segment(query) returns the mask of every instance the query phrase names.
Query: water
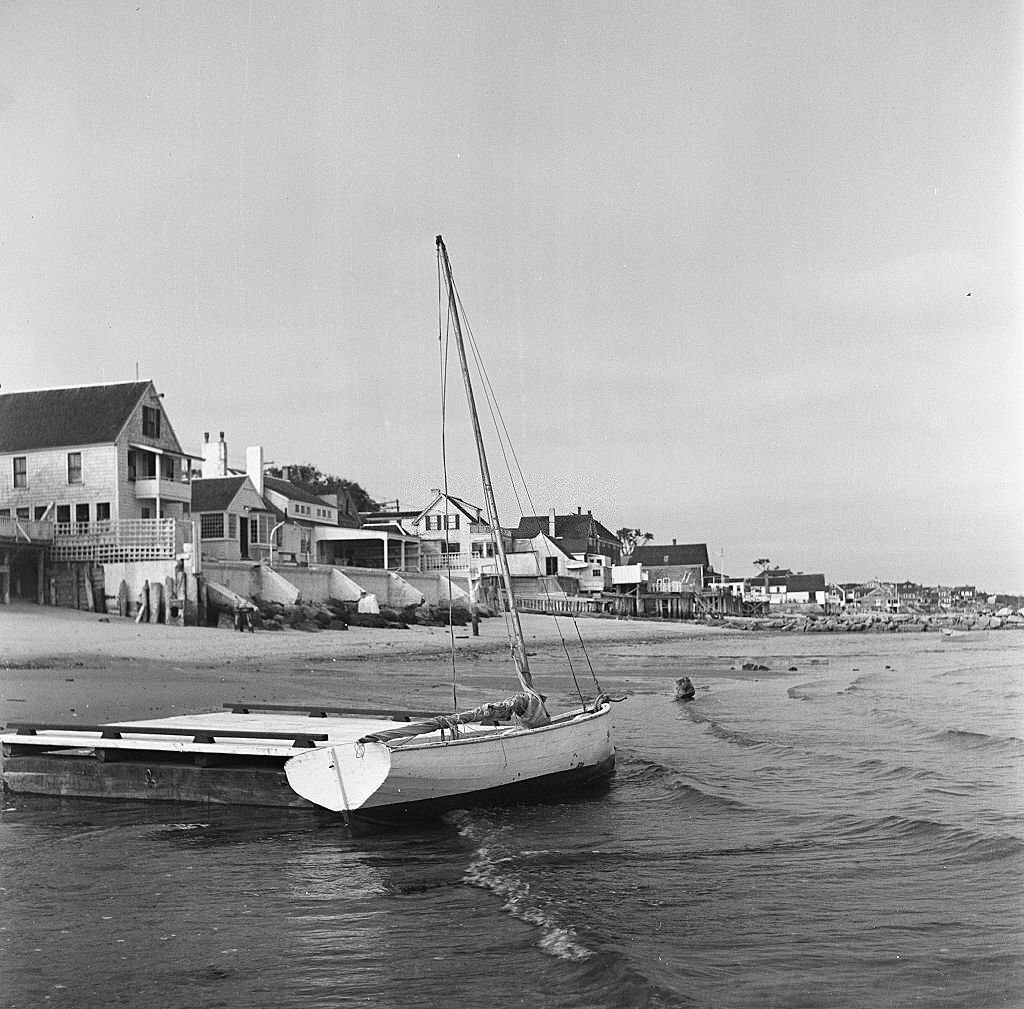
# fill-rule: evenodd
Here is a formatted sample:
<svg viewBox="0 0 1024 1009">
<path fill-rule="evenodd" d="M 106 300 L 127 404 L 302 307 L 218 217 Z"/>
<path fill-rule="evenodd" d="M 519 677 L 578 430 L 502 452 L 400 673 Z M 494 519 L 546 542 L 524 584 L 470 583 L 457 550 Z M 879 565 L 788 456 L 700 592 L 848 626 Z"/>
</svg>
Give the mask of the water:
<svg viewBox="0 0 1024 1009">
<path fill-rule="evenodd" d="M 291 812 L 10 798 L 0 818 L 0 1005 L 216 1007 L 546 1007 L 991 1007 L 1024 1005 L 1024 821 L 1024 637 L 993 632 L 976 641 L 952 642 L 928 636 L 747 636 L 615 646 L 599 661 L 604 685 L 626 689 L 631 699 L 617 706 L 618 771 L 608 790 L 553 805 L 456 813 L 436 826 L 356 841 L 315 816 Z M 692 705 L 672 701 L 672 679 L 686 672 L 699 689 Z M 770 669 L 737 674 L 749 660 Z"/>
</svg>

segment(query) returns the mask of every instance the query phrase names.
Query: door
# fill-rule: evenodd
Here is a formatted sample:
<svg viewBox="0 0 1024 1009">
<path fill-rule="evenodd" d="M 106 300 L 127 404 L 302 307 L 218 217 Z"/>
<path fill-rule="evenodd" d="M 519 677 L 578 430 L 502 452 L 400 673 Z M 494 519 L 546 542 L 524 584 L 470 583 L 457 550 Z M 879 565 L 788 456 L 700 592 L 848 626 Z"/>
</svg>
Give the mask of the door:
<svg viewBox="0 0 1024 1009">
<path fill-rule="evenodd" d="M 240 558 L 244 560 L 249 559 L 249 547 L 250 525 L 248 518 L 243 516 L 239 523 Z"/>
</svg>

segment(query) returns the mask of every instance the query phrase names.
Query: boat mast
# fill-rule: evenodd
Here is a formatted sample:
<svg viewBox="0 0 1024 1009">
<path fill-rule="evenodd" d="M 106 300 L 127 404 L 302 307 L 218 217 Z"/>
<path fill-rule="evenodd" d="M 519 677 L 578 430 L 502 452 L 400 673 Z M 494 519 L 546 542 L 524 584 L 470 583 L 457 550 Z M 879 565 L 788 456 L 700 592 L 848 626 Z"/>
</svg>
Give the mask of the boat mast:
<svg viewBox="0 0 1024 1009">
<path fill-rule="evenodd" d="M 491 528 L 508 603 L 513 635 L 511 648 L 518 675 L 525 689 L 535 692 L 529 667 L 526 648 L 519 615 L 512 589 L 510 570 L 501 532 L 495 499 L 475 401 L 464 343 L 460 318 L 450 264 L 442 236 L 437 235 L 436 243 L 444 270 L 449 302 L 449 315 L 452 320 L 475 438 L 483 488 L 485 508 Z"/>
</svg>

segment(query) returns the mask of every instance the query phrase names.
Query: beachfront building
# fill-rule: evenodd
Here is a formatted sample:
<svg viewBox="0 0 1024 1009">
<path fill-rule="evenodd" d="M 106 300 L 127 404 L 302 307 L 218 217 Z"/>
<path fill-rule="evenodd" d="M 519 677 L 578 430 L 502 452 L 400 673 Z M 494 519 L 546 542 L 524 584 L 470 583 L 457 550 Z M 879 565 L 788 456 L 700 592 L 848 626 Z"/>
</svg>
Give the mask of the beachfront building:
<svg viewBox="0 0 1024 1009">
<path fill-rule="evenodd" d="M 258 493 L 248 476 L 233 475 L 224 477 L 195 479 L 192 484 L 192 510 L 194 519 L 198 524 L 202 558 L 226 561 L 251 560 L 261 561 L 269 558 L 272 532 L 275 521 L 275 514 Z"/>
<path fill-rule="evenodd" d="M 612 588 L 612 567 L 620 562 L 621 543 L 618 537 L 593 516 L 590 510 L 585 513 L 579 507 L 575 514 L 557 514 L 552 508 L 546 516 L 521 516 L 518 527 L 510 533 L 514 540 L 532 540 L 541 532 L 574 560 L 570 573 L 578 582 L 582 593 L 597 594 Z"/>
<path fill-rule="evenodd" d="M 190 455 L 183 450 L 152 381 L 141 381 L 0 394 L 0 601 L 15 595 L 63 605 L 92 605 L 105 594 L 101 565 L 170 562 L 180 556 L 191 533 Z"/>
<path fill-rule="evenodd" d="M 69 531 L 74 525 L 80 532 L 87 523 L 189 517 L 191 500 L 190 457 L 180 444 L 152 381 L 142 381 L 0 394 L 0 516 L 26 520 L 48 520 Z"/>
<path fill-rule="evenodd" d="M 644 575 L 642 581 L 646 583 L 646 591 L 658 593 L 679 593 L 683 592 L 698 593 L 704 588 L 710 567 L 707 544 L 678 544 L 674 539 L 671 544 L 649 544 L 637 546 L 629 557 L 631 565 L 639 565 Z"/>
<path fill-rule="evenodd" d="M 435 488 L 431 490 L 431 502 L 410 519 L 410 527 L 420 542 L 420 564 L 422 570 L 450 570 L 468 574 L 473 577 L 495 571 L 494 546 L 490 526 L 480 507 L 454 495 L 445 493 Z"/>
<path fill-rule="evenodd" d="M 824 607 L 829 601 L 829 591 L 823 574 L 805 574 L 797 573 L 787 577 L 785 599 L 786 604 L 803 605 L 819 605 Z"/>
</svg>

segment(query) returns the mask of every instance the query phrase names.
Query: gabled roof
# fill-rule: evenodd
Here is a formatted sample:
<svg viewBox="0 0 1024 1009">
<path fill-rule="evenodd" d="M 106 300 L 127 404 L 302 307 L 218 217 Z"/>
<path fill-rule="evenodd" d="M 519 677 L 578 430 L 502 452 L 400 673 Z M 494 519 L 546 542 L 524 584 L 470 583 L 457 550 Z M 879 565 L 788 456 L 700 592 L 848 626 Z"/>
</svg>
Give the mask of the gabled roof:
<svg viewBox="0 0 1024 1009">
<path fill-rule="evenodd" d="M 207 478 L 193 480 L 191 486 L 191 512 L 226 511 L 248 478 L 244 476 L 231 476 L 220 478 Z"/>
<path fill-rule="evenodd" d="M 555 538 L 571 541 L 584 541 L 588 539 L 592 528 L 597 537 L 616 543 L 620 542 L 617 537 L 593 517 L 592 513 L 577 512 L 563 515 L 555 514 Z M 521 516 L 518 528 L 512 534 L 518 538 L 531 538 L 539 532 L 549 534 L 549 515 L 540 516 Z"/>
<path fill-rule="evenodd" d="M 312 504 L 322 507 L 336 507 L 326 502 L 315 494 L 302 488 L 291 482 L 280 478 L 264 476 L 264 488 L 280 494 L 291 500 L 297 501 L 308 504 Z"/>
<path fill-rule="evenodd" d="M 426 507 L 416 514 L 414 521 L 418 522 L 422 517 L 433 510 L 441 501 L 446 500 L 453 507 L 464 515 L 472 522 L 486 524 L 486 519 L 483 515 L 480 508 L 456 496 L 439 492 Z"/>
<path fill-rule="evenodd" d="M 0 395 L 0 452 L 16 452 L 68 446 L 114 443 L 144 395 L 152 386 L 150 380 L 112 384 L 20 392 Z"/>
<path fill-rule="evenodd" d="M 787 592 L 816 591 L 824 591 L 826 588 L 825 578 L 823 574 L 798 574 L 789 576 L 786 580 Z"/>
<path fill-rule="evenodd" d="M 635 548 L 628 558 L 630 564 L 639 563 L 648 567 L 667 566 L 709 566 L 708 552 L 706 544 L 680 544 L 660 545 L 646 544 Z"/>
</svg>

